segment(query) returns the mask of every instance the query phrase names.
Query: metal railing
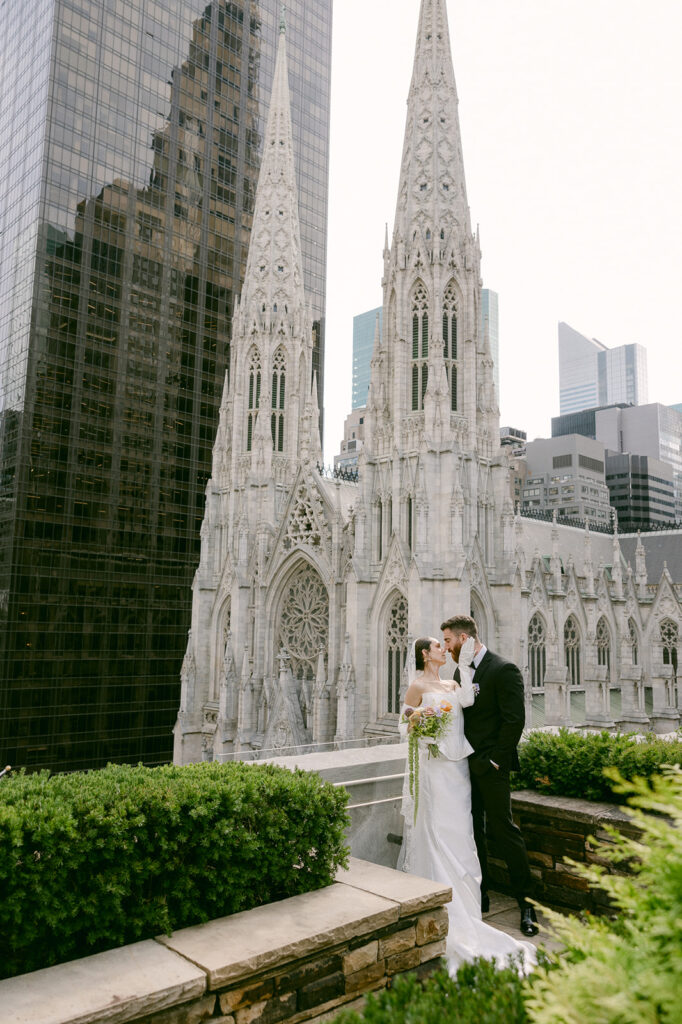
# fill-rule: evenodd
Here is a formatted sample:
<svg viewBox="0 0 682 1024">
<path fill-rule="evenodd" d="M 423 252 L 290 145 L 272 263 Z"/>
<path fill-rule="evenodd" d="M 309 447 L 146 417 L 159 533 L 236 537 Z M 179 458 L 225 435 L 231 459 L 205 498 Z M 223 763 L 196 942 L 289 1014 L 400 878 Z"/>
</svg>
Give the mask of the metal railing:
<svg viewBox="0 0 682 1024">
<path fill-rule="evenodd" d="M 354 467 L 340 467 L 326 466 L 321 463 L 317 463 L 316 466 L 318 472 L 322 477 L 330 479 L 338 479 L 347 482 L 354 483 L 358 483 L 359 477 L 358 469 Z"/>
</svg>

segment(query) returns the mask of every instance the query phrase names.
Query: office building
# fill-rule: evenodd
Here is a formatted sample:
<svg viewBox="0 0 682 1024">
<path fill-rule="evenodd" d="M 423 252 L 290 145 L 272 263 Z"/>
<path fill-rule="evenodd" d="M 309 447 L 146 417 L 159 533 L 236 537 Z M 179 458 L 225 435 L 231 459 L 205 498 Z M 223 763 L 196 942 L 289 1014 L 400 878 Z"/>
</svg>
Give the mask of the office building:
<svg viewBox="0 0 682 1024">
<path fill-rule="evenodd" d="M 586 437 L 597 439 L 597 416 L 606 410 L 614 408 L 619 409 L 627 408 L 627 404 L 621 403 L 611 406 L 590 408 L 553 417 L 551 421 L 551 437 L 557 437 L 576 433 Z"/>
<path fill-rule="evenodd" d="M 101 765 L 108 761 L 169 760 L 200 540 L 199 534 L 225 372 L 230 363 L 231 316 L 243 281 L 281 13 L 279 1 L 167 0 L 163 3 L 55 0 L 32 5 L 7 3 L 0 14 L 0 488 L 0 752 L 12 764 L 68 769 Z M 313 366 L 322 395 L 326 244 L 331 0 L 287 0 L 292 111 L 301 209 L 302 267 L 314 323 Z"/>
<path fill-rule="evenodd" d="M 357 469 L 359 452 L 362 448 L 364 439 L 364 426 L 366 407 L 353 409 L 344 422 L 344 433 L 339 454 L 334 457 L 334 467 L 335 471 Z"/>
<path fill-rule="evenodd" d="M 484 287 L 481 291 L 481 333 L 484 337 L 487 331 L 493 363 L 493 372 L 496 398 L 499 406 L 500 394 L 499 363 L 499 304 L 498 293 Z"/>
<path fill-rule="evenodd" d="M 611 503 L 617 514 L 619 528 L 626 532 L 658 525 L 672 524 L 675 520 L 674 474 L 670 464 L 645 456 L 606 451 L 605 476 Z"/>
<path fill-rule="evenodd" d="M 383 309 L 379 307 L 353 317 L 353 366 L 352 389 L 352 409 L 362 408 L 366 405 L 370 379 L 370 367 L 377 328 L 381 332 L 382 326 Z"/>
<path fill-rule="evenodd" d="M 646 352 L 640 344 L 629 344 L 610 349 L 596 339 L 589 339 L 561 321 L 558 325 L 560 393 L 560 414 L 565 414 L 616 403 L 639 405 L 648 402 Z"/>
<path fill-rule="evenodd" d="M 605 481 L 605 448 L 600 442 L 576 434 L 549 439 L 536 439 L 526 445 L 527 475 L 523 489 L 523 507 L 528 510 L 556 512 L 562 517 L 588 519 L 598 524 L 609 524 L 611 516 L 609 494 Z"/>
<path fill-rule="evenodd" d="M 619 404 L 564 415 L 552 419 L 552 437 L 576 432 L 598 440 L 610 451 L 648 457 L 668 464 L 672 468 L 675 497 L 675 521 L 682 521 L 682 412 L 677 406 L 665 406 L 659 403 L 650 403 L 646 405 L 630 406 Z"/>
</svg>

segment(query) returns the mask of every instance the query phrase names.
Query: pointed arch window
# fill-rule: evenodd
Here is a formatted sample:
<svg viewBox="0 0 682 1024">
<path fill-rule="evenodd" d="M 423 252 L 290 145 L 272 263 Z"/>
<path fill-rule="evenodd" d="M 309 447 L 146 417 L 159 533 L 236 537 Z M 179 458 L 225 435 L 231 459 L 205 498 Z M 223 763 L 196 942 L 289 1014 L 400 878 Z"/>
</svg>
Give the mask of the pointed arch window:
<svg viewBox="0 0 682 1024">
<path fill-rule="evenodd" d="M 455 289 L 451 281 L 446 290 L 443 299 L 442 329 L 443 355 L 450 393 L 451 411 L 457 411 L 458 406 L 457 395 L 458 356 L 457 313 L 457 306 Z"/>
<path fill-rule="evenodd" d="M 423 409 L 423 401 L 428 382 L 428 357 L 429 335 L 428 298 L 424 286 L 420 283 L 415 292 L 412 302 L 412 320 L 411 407 L 414 412 Z"/>
<path fill-rule="evenodd" d="M 260 403 L 261 381 L 261 365 L 260 356 L 258 352 L 254 350 L 251 357 L 248 374 L 248 396 L 246 450 L 251 452 L 256 419 Z"/>
<path fill-rule="evenodd" d="M 286 365 L 285 354 L 279 347 L 275 353 L 273 364 L 271 400 L 271 427 L 273 451 L 280 452 L 284 451 L 284 416 L 286 373 Z"/>
<path fill-rule="evenodd" d="M 546 666 L 546 633 L 544 621 L 540 615 L 535 613 L 530 621 L 528 628 L 528 651 L 531 688 L 543 688 Z"/>
<path fill-rule="evenodd" d="M 638 654 L 639 642 L 637 629 L 634 622 L 631 618 L 628 623 L 629 634 L 629 638 L 631 649 L 632 665 L 639 665 Z"/>
<path fill-rule="evenodd" d="M 578 687 L 582 685 L 580 631 L 576 619 L 571 615 L 566 621 L 564 628 L 564 642 L 565 662 L 568 672 L 567 680 L 570 687 Z"/>
<path fill-rule="evenodd" d="M 606 676 L 607 681 L 610 681 L 611 673 L 611 644 L 610 631 L 607 623 L 604 617 L 601 617 L 597 624 L 596 635 L 597 657 L 597 665 L 606 667 L 607 671 Z"/>
<path fill-rule="evenodd" d="M 660 637 L 663 648 L 663 665 L 673 665 L 673 676 L 677 678 L 678 662 L 679 631 L 677 624 L 673 621 L 669 619 L 664 619 L 660 625 Z"/>
<path fill-rule="evenodd" d="M 398 595 L 391 606 L 388 617 L 387 640 L 387 680 L 388 684 L 387 699 L 387 712 L 398 714 L 400 709 L 400 692 L 401 680 L 407 654 L 408 603 L 404 595 Z"/>
</svg>

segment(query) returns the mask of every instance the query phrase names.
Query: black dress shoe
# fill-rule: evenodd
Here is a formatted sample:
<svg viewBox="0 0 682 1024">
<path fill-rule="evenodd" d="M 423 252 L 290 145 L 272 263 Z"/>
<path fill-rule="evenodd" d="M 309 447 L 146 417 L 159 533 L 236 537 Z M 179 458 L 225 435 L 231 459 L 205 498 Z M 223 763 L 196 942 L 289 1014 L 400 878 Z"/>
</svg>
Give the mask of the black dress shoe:
<svg viewBox="0 0 682 1024">
<path fill-rule="evenodd" d="M 481 910 L 482 914 L 488 913 L 490 909 L 490 902 L 488 893 L 481 893 Z"/>
<path fill-rule="evenodd" d="M 527 937 L 532 937 L 538 934 L 539 929 L 534 909 L 529 906 L 521 909 L 520 930 L 523 935 Z"/>
</svg>

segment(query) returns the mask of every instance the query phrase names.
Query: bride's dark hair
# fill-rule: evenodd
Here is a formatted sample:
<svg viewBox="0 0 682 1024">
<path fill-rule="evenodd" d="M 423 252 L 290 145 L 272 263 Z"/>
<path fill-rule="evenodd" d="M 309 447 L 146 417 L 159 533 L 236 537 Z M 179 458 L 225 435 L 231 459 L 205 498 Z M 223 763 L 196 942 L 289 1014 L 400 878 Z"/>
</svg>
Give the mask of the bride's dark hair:
<svg viewBox="0 0 682 1024">
<path fill-rule="evenodd" d="M 423 671 L 425 667 L 425 661 L 424 652 L 430 650 L 430 648 L 432 641 L 430 637 L 423 637 L 416 640 L 415 645 L 415 666 L 418 671 Z"/>
</svg>

